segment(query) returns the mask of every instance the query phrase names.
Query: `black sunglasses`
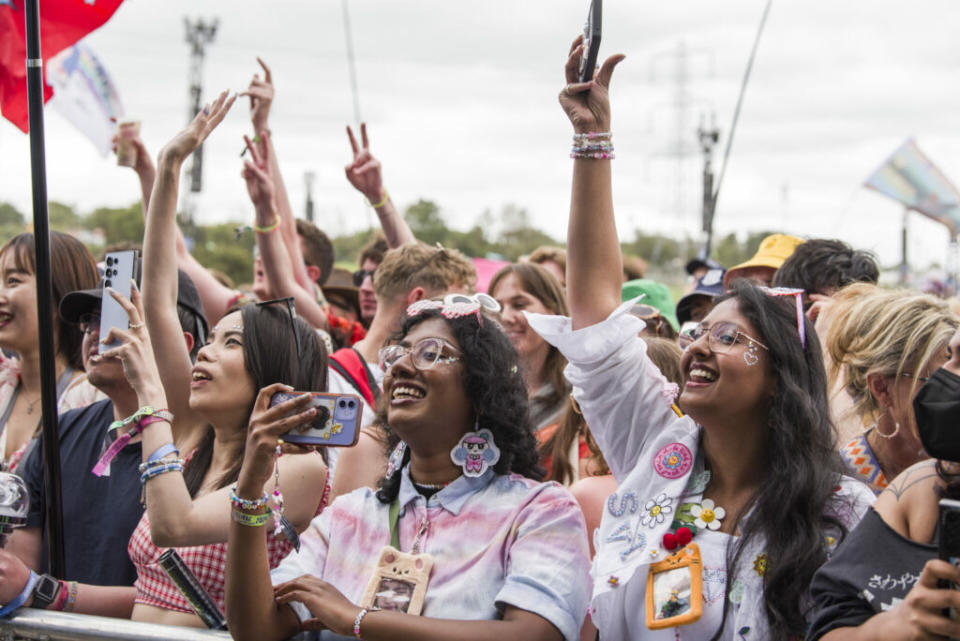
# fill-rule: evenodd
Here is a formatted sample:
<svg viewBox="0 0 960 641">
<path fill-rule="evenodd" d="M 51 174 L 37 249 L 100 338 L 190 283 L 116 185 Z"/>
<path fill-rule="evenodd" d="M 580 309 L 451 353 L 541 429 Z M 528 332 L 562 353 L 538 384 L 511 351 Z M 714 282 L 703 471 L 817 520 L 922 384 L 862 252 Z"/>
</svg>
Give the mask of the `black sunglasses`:
<svg viewBox="0 0 960 641">
<path fill-rule="evenodd" d="M 360 269 L 353 272 L 352 277 L 353 282 L 355 286 L 359 288 L 362 284 L 368 275 L 371 279 L 374 276 L 376 269 L 370 270 L 366 270 Z"/>
<path fill-rule="evenodd" d="M 288 314 L 290 324 L 295 340 L 298 359 L 302 357 L 301 341 L 295 325 L 294 319 L 296 314 L 295 310 L 294 297 L 287 297 L 258 302 L 256 303 L 257 307 L 263 307 L 274 304 L 285 304 Z"/>
</svg>

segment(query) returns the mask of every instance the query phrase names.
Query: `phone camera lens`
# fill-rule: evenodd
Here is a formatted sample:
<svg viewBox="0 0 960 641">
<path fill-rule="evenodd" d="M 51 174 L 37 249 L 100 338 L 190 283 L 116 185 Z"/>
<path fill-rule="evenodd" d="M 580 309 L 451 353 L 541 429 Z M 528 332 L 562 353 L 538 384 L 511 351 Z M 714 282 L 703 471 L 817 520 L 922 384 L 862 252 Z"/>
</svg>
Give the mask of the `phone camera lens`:
<svg viewBox="0 0 960 641">
<path fill-rule="evenodd" d="M 112 282 L 109 278 L 105 280 L 104 285 L 106 287 L 112 287 Z"/>
<path fill-rule="evenodd" d="M 341 399 L 338 404 L 340 408 L 342 408 L 346 407 L 346 402 L 342 399 Z"/>
<path fill-rule="evenodd" d="M 113 257 L 109 257 L 109 255 L 106 260 L 106 264 L 109 266 L 112 266 L 114 262 L 114 261 Z"/>
<path fill-rule="evenodd" d="M 348 402 L 348 407 L 350 408 L 354 408 L 356 404 L 355 401 L 351 400 L 349 401 Z"/>
</svg>

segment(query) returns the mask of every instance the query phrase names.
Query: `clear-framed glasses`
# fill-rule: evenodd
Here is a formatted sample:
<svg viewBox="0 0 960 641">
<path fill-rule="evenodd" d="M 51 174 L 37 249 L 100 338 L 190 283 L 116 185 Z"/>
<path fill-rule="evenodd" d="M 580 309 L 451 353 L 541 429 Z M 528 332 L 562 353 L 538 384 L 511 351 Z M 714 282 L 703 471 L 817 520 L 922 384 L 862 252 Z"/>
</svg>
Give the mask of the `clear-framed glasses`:
<svg viewBox="0 0 960 641">
<path fill-rule="evenodd" d="M 294 297 L 288 297 L 268 300 L 255 303 L 259 307 L 263 307 L 274 304 L 278 304 L 285 305 L 289 318 L 290 327 L 294 337 L 298 358 L 302 357 L 301 348 L 301 341 L 295 325 L 294 319 L 296 315 L 295 308 Z"/>
<path fill-rule="evenodd" d="M 99 331 L 100 320 L 101 318 L 99 313 L 85 313 L 79 318 L 78 325 L 79 329 L 85 334 L 95 333 Z"/>
<path fill-rule="evenodd" d="M 727 322 L 719 322 L 708 328 L 701 324 L 689 329 L 685 336 L 691 343 L 699 340 L 702 336 L 707 335 L 709 347 L 715 353 L 727 353 L 738 342 L 751 346 L 755 345 L 768 351 L 768 347 L 758 340 L 741 331 L 735 323 Z"/>
<path fill-rule="evenodd" d="M 909 372 L 902 372 L 899 376 L 906 378 L 914 379 L 922 385 L 927 383 L 931 376 L 916 376 L 915 373 Z"/>
<path fill-rule="evenodd" d="M 462 356 L 453 346 L 443 339 L 434 337 L 429 337 L 420 340 L 411 347 L 399 344 L 388 345 L 380 349 L 378 353 L 380 368 L 387 373 L 400 359 L 409 354 L 413 365 L 419 372 L 431 369 L 440 363 L 447 364 L 461 360 Z M 454 355 L 445 355 L 444 352 L 452 352 Z"/>
</svg>

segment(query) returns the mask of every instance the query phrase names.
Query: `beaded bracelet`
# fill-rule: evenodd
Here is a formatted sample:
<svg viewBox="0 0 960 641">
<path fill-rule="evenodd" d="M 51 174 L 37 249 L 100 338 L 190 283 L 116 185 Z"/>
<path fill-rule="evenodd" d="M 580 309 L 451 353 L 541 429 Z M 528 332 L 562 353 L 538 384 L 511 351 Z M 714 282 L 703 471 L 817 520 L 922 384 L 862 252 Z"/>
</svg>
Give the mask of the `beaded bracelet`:
<svg viewBox="0 0 960 641">
<path fill-rule="evenodd" d="M 611 160 L 617 158 L 613 152 L 589 152 L 571 151 L 570 157 L 574 159 L 609 159 Z"/>
<path fill-rule="evenodd" d="M 183 472 L 183 462 L 176 461 L 159 466 L 150 468 L 141 474 L 140 481 L 141 485 L 145 485 L 147 481 L 162 474 L 170 472 Z"/>
<path fill-rule="evenodd" d="M 68 587 L 68 592 L 66 602 L 63 609 L 66 612 L 73 612 L 78 592 L 78 581 L 71 581 L 67 583 Z"/>
<path fill-rule="evenodd" d="M 230 488 L 230 498 L 231 504 L 235 510 L 256 510 L 266 506 L 270 496 L 265 492 L 261 498 L 257 499 L 244 499 L 239 497 L 236 492 L 237 490 L 237 486 L 236 484 Z"/>
<path fill-rule="evenodd" d="M 141 474 L 149 472 L 154 469 L 173 464 L 177 464 L 182 467 L 186 461 L 182 458 L 177 458 L 175 459 L 163 459 L 149 460 L 139 465 L 139 470 Z"/>
<path fill-rule="evenodd" d="M 612 133 L 609 131 L 605 132 L 597 132 L 575 133 L 573 136 L 575 142 L 579 141 L 596 139 L 599 138 L 608 138 L 612 137 Z"/>
<path fill-rule="evenodd" d="M 245 526 L 252 527 L 260 527 L 265 525 L 270 521 L 272 514 L 268 507 L 267 511 L 261 514 L 249 514 L 235 510 L 231 510 L 231 518 L 233 521 Z"/>
<path fill-rule="evenodd" d="M 368 200 L 368 204 L 374 209 L 378 209 L 385 205 L 390 198 L 389 192 L 384 188 L 384 197 L 378 203 L 374 204 Z"/>
<path fill-rule="evenodd" d="M 277 213 L 274 220 L 271 224 L 266 226 L 262 226 L 252 225 L 253 231 L 259 234 L 267 234 L 271 233 L 277 229 L 281 223 L 281 218 Z"/>
<path fill-rule="evenodd" d="M 375 611 L 380 609 L 378 608 L 362 608 L 356 617 L 354 623 L 353 631 L 354 635 L 358 640 L 363 641 L 360 630 L 360 625 L 363 619 L 370 611 Z"/>
<path fill-rule="evenodd" d="M 614 148 L 611 139 L 613 135 L 609 132 L 592 132 L 576 134 L 573 135 L 573 146 L 570 155 L 571 158 L 578 159 L 615 159 Z"/>
</svg>

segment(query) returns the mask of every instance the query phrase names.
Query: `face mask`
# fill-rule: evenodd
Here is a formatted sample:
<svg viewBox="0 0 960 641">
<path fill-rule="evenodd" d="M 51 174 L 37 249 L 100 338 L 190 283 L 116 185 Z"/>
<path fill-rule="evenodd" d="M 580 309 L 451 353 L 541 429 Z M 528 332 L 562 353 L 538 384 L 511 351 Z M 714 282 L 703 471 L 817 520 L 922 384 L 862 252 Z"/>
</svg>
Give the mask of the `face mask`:
<svg viewBox="0 0 960 641">
<path fill-rule="evenodd" d="M 960 462 L 960 377 L 940 368 L 919 391 L 913 403 L 921 443 L 928 454 L 933 458 L 954 462 Z"/>
</svg>

